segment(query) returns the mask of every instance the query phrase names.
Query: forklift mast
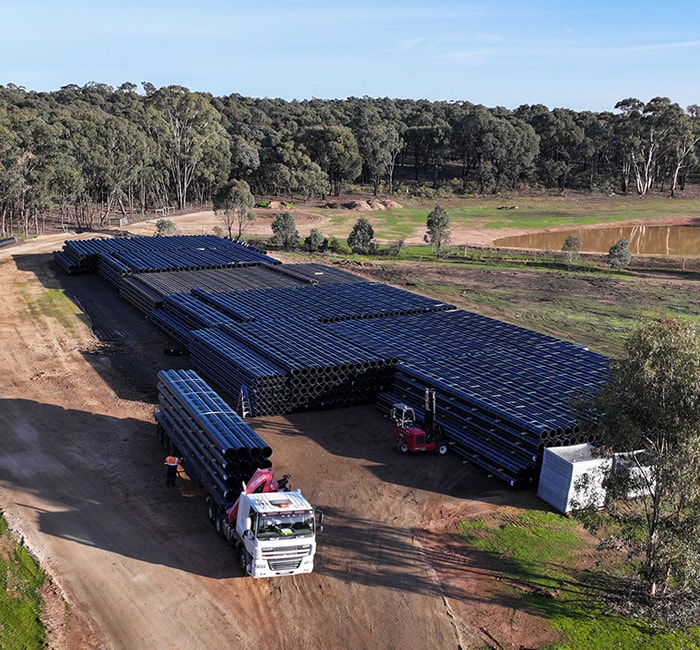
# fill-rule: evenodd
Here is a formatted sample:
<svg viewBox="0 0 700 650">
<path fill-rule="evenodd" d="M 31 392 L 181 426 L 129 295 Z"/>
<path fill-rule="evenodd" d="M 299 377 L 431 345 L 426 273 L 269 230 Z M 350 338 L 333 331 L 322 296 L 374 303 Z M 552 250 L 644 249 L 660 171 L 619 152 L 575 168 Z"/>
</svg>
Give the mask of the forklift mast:
<svg viewBox="0 0 700 650">
<path fill-rule="evenodd" d="M 424 417 L 423 428 L 428 437 L 434 436 L 435 430 L 436 395 L 436 394 L 434 389 L 426 388 L 424 395 Z"/>
</svg>

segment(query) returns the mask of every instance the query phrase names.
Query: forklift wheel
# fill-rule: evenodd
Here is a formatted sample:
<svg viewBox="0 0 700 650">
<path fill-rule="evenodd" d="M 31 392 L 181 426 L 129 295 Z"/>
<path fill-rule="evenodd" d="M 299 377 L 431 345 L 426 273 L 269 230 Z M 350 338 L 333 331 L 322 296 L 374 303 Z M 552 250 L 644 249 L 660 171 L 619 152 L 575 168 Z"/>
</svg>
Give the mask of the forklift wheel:
<svg viewBox="0 0 700 650">
<path fill-rule="evenodd" d="M 447 452 L 448 450 L 448 446 L 444 443 L 439 443 L 436 448 L 436 454 L 440 456 L 444 456 Z"/>
<path fill-rule="evenodd" d="M 404 454 L 408 452 L 409 450 L 408 444 L 404 441 L 402 441 L 397 444 L 397 449 L 400 453 Z"/>
</svg>

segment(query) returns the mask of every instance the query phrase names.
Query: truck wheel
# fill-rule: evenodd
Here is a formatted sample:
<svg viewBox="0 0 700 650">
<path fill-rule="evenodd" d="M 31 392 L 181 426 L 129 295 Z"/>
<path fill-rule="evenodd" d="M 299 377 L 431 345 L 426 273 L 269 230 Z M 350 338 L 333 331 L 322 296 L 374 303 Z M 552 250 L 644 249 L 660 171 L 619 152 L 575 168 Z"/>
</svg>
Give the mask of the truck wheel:
<svg viewBox="0 0 700 650">
<path fill-rule="evenodd" d="M 239 551 L 239 564 L 242 572 L 244 576 L 248 575 L 247 566 L 248 562 L 247 561 L 247 553 L 244 547 L 241 547 Z"/>
<path fill-rule="evenodd" d="M 397 445 L 397 449 L 400 453 L 405 454 L 409 451 L 409 449 L 408 444 L 404 441 L 400 441 Z"/>
<path fill-rule="evenodd" d="M 207 497 L 207 515 L 210 522 L 214 523 L 217 518 L 217 509 L 211 497 Z"/>
<path fill-rule="evenodd" d="M 436 452 L 438 456 L 443 456 L 447 453 L 448 449 L 448 446 L 444 443 L 439 443 L 436 448 Z"/>
</svg>

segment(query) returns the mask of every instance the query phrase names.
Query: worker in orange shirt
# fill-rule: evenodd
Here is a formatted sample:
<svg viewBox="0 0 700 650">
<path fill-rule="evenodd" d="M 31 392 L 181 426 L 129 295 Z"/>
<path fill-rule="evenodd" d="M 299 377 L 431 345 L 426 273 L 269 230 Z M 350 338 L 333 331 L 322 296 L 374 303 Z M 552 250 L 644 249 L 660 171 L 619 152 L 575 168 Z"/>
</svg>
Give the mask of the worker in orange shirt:
<svg viewBox="0 0 700 650">
<path fill-rule="evenodd" d="M 166 466 L 166 486 L 171 487 L 175 486 L 175 480 L 176 480 L 179 462 L 179 458 L 172 455 L 166 457 L 164 462 Z"/>
</svg>

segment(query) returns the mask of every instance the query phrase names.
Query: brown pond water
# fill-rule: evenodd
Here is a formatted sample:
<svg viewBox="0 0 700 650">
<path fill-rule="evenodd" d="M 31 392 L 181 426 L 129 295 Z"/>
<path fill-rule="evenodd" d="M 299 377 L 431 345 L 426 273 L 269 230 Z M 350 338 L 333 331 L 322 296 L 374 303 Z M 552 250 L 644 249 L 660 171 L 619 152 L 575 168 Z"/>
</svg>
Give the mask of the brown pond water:
<svg viewBox="0 0 700 650">
<path fill-rule="evenodd" d="M 700 257 L 700 226 L 677 225 L 673 226 L 651 226 L 637 225 L 635 226 L 604 227 L 591 229 L 576 229 L 553 232 L 542 232 L 497 239 L 494 244 L 499 247 L 524 248 L 534 250 L 561 250 L 566 239 L 570 234 L 579 237 L 582 242 L 582 252 L 601 253 L 607 254 L 610 248 L 620 239 L 629 239 L 631 254 L 653 254 L 692 257 Z"/>
</svg>

